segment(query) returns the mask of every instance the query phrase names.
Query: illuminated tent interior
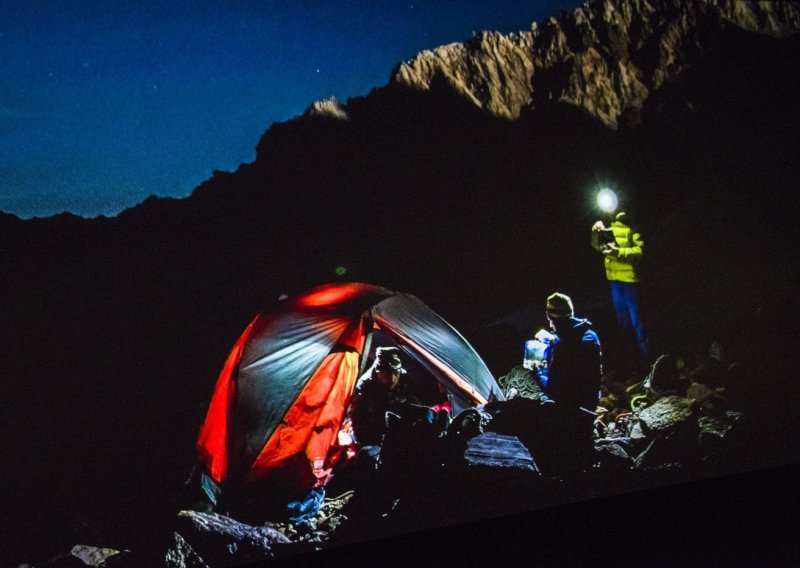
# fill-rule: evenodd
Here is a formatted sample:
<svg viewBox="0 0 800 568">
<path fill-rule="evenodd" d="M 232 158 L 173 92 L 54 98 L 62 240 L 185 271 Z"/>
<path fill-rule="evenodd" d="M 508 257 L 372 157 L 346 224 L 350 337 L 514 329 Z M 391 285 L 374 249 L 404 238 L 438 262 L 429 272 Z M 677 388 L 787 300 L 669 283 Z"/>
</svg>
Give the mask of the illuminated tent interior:
<svg viewBox="0 0 800 568">
<path fill-rule="evenodd" d="M 200 463 L 215 482 L 224 486 L 249 487 L 262 486 L 267 479 L 272 487 L 287 485 L 293 491 L 309 490 L 315 480 L 308 463 L 322 458 L 330 466 L 341 452 L 336 440 L 356 381 L 369 364 L 374 346 L 379 342 L 399 346 L 412 364 L 423 368 L 445 389 L 454 413 L 473 405 L 503 398 L 502 392 L 484 362 L 465 339 L 449 324 L 416 297 L 365 283 L 325 284 L 298 296 L 283 298 L 253 319 L 233 348 L 218 379 L 197 446 Z"/>
</svg>

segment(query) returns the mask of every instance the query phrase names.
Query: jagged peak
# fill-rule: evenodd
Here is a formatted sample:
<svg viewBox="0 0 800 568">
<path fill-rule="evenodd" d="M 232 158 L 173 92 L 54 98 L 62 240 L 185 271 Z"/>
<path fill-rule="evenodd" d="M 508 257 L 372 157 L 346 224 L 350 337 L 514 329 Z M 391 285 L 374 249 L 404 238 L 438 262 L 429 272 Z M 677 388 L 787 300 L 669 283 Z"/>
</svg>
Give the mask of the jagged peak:
<svg viewBox="0 0 800 568">
<path fill-rule="evenodd" d="M 305 117 L 323 117 L 332 118 L 345 121 L 349 120 L 349 116 L 344 108 L 335 97 L 330 97 L 330 98 L 313 102 L 306 110 L 303 115 Z"/>
<path fill-rule="evenodd" d="M 544 101 L 555 101 L 579 107 L 611 128 L 616 128 L 620 115 L 629 110 L 638 112 L 651 93 L 686 70 L 703 47 L 702 25 L 730 26 L 783 39 L 800 31 L 800 8 L 796 2 L 761 2 L 753 0 L 601 0 L 531 25 L 530 30 L 504 35 L 494 31 L 478 32 L 464 43 L 454 43 L 421 52 L 395 69 L 391 82 L 420 90 L 428 90 L 442 82 L 482 109 L 498 117 L 517 119 L 523 108 Z"/>
<path fill-rule="evenodd" d="M 420 90 L 428 90 L 437 81 L 441 80 L 469 99 L 477 106 L 497 116 L 516 119 L 522 106 L 530 101 L 530 79 L 533 71 L 532 62 L 529 54 L 532 44 L 532 34 L 527 32 L 505 35 L 493 31 L 477 33 L 466 43 L 454 43 L 419 53 L 416 57 L 398 66 L 393 77 L 393 82 Z"/>
</svg>

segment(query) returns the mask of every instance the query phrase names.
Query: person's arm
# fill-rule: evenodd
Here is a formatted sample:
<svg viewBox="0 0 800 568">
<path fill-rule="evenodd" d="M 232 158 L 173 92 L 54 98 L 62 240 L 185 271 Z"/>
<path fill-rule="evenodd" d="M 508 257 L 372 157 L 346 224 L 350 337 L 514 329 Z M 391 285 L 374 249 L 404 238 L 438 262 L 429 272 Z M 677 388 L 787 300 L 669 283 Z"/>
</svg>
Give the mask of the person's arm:
<svg viewBox="0 0 800 568">
<path fill-rule="evenodd" d="M 602 352 L 599 337 L 592 329 L 591 331 L 586 331 L 582 337 L 581 346 L 583 353 L 582 360 L 586 363 L 582 373 L 586 380 L 582 388 L 583 392 L 581 399 L 587 410 L 594 411 L 597 405 L 599 399 L 602 379 Z"/>
<path fill-rule="evenodd" d="M 617 257 L 628 262 L 635 262 L 640 260 L 643 255 L 643 247 L 644 243 L 640 233 L 631 230 L 631 235 L 629 240 L 630 246 L 623 247 L 619 247 Z"/>
<path fill-rule="evenodd" d="M 425 406 L 416 392 L 408 378 L 403 377 L 390 398 L 388 409 L 389 410 L 398 414 L 403 415 L 404 412 L 411 407 L 419 406 L 420 407 Z"/>
<path fill-rule="evenodd" d="M 375 445 L 381 443 L 378 439 L 379 428 L 376 426 L 382 418 L 382 414 L 378 418 L 375 407 L 367 393 L 366 385 L 358 385 L 351 401 L 349 414 L 352 421 L 354 437 L 359 445 Z"/>
<path fill-rule="evenodd" d="M 591 246 L 596 250 L 602 252 L 602 246 L 599 235 L 601 231 L 605 229 L 605 227 L 602 221 L 598 221 L 592 226 L 591 235 Z"/>
</svg>

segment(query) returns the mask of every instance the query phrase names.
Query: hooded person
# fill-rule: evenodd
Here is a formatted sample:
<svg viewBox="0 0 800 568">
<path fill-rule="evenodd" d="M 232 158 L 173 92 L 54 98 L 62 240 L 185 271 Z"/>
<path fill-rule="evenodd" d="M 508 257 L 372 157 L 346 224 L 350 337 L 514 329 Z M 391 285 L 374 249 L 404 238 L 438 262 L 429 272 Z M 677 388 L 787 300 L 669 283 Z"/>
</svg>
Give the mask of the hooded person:
<svg viewBox="0 0 800 568">
<path fill-rule="evenodd" d="M 602 375 L 602 355 L 599 337 L 588 320 L 575 317 L 572 300 L 564 294 L 554 293 L 547 298 L 546 313 L 555 336 L 546 353 L 548 380 L 544 390 L 547 397 L 554 401 L 554 416 L 560 436 L 564 442 L 573 446 L 573 452 L 565 452 L 565 456 L 575 457 L 573 465 L 585 466 L 591 454 L 592 444 L 592 427 L 599 394 Z"/>
</svg>

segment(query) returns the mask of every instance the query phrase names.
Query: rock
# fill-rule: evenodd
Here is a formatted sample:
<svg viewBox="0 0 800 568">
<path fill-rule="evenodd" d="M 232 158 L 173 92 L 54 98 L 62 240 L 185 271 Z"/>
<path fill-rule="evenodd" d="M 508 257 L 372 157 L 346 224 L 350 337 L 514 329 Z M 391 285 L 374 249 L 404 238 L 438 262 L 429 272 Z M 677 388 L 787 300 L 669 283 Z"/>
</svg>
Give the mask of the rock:
<svg viewBox="0 0 800 568">
<path fill-rule="evenodd" d="M 344 121 L 348 121 L 349 117 L 343 106 L 334 98 L 327 99 L 315 102 L 307 108 L 304 114 L 305 117 L 326 117 Z"/>
<path fill-rule="evenodd" d="M 648 460 L 649 455 L 657 440 L 651 440 L 644 450 L 641 451 L 634 460 L 634 468 L 642 468 L 645 464 L 649 464 L 652 460 Z"/>
<path fill-rule="evenodd" d="M 274 547 L 291 543 L 290 539 L 273 528 L 264 526 L 251 526 L 222 515 L 214 513 L 203 513 L 191 511 L 181 511 L 178 515 L 178 535 L 183 542 L 176 538 L 177 548 L 171 550 L 170 554 L 177 558 L 188 558 L 195 562 L 202 561 L 214 566 L 230 566 L 250 562 L 263 561 L 274 556 Z M 195 554 L 184 554 L 184 550 L 191 550 Z M 185 541 L 187 548 L 183 545 Z"/>
<path fill-rule="evenodd" d="M 707 416 L 702 416 L 698 421 L 701 436 L 713 436 L 717 438 L 722 438 L 730 431 L 733 426 L 732 422 L 717 417 Z"/>
<path fill-rule="evenodd" d="M 165 568 L 210 568 L 179 533 L 174 533 L 174 543 L 167 551 L 165 557 Z"/>
<path fill-rule="evenodd" d="M 654 363 L 650 372 L 644 383 L 649 393 L 657 398 L 666 395 L 677 394 L 685 389 L 686 385 L 682 382 L 677 358 L 669 355 L 661 355 Z"/>
<path fill-rule="evenodd" d="M 513 436 L 497 434 L 493 432 L 487 432 L 470 439 L 467 444 L 464 458 L 468 466 L 503 467 L 517 468 L 533 472 L 538 472 L 538 468 L 529 452 L 517 437 Z"/>
<path fill-rule="evenodd" d="M 642 427 L 641 421 L 637 420 L 630 425 L 629 432 L 629 436 L 631 440 L 643 440 L 645 437 Z"/>
<path fill-rule="evenodd" d="M 698 443 L 702 455 L 707 458 L 715 455 L 723 449 L 725 440 L 729 433 L 743 416 L 741 412 L 728 411 L 723 414 L 711 416 L 707 415 L 701 416 L 698 421 L 699 433 Z"/>
<path fill-rule="evenodd" d="M 473 104 L 495 116 L 512 119 L 517 118 L 523 106 L 530 102 L 533 62 L 531 57 L 532 37 L 530 33 L 511 34 L 507 36 L 494 32 L 481 32 L 463 44 L 456 43 L 421 52 L 413 59 L 398 66 L 393 75 L 393 82 L 420 90 L 427 90 L 439 80 L 470 100 Z"/>
<path fill-rule="evenodd" d="M 686 398 L 692 399 L 696 401 L 698 407 L 702 408 L 705 412 L 714 412 L 721 413 L 725 405 L 725 388 L 710 389 L 707 385 L 699 383 L 691 382 L 686 394 Z"/>
<path fill-rule="evenodd" d="M 662 432 L 690 419 L 695 415 L 695 400 L 673 395 L 661 398 L 651 405 L 640 412 L 639 418 L 646 430 L 650 432 Z"/>
<path fill-rule="evenodd" d="M 665 396 L 640 412 L 638 421 L 645 441 L 649 442 L 647 448 L 639 454 L 635 460 L 635 468 L 657 468 L 679 466 L 685 466 L 696 461 L 699 454 L 698 439 L 697 408 L 695 400 L 676 396 Z"/>
<path fill-rule="evenodd" d="M 605 438 L 596 441 L 595 448 L 600 467 L 604 469 L 608 468 L 617 469 L 626 469 L 632 467 L 633 461 L 624 446 L 624 439 Z"/>
<path fill-rule="evenodd" d="M 76 545 L 71 550 L 71 555 L 81 560 L 88 566 L 103 566 L 110 557 L 120 554 L 120 551 L 112 549 L 83 545 Z"/>
</svg>

